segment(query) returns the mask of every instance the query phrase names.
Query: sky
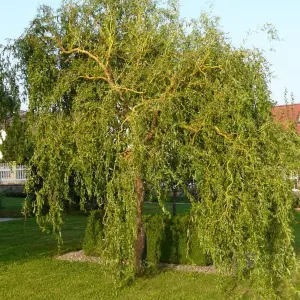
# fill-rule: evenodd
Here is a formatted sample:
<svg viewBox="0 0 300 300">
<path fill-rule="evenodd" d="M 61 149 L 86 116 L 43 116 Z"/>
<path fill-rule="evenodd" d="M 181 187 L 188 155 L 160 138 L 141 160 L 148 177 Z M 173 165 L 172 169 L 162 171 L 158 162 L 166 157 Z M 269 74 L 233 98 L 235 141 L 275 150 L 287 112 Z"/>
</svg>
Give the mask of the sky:
<svg viewBox="0 0 300 300">
<path fill-rule="evenodd" d="M 262 31 L 251 35 L 246 44 L 247 47 L 257 47 L 263 49 L 266 59 L 270 62 L 273 73 L 275 77 L 270 87 L 273 100 L 280 104 L 284 104 L 284 92 L 286 87 L 289 93 L 293 93 L 295 98 L 295 103 L 300 103 L 300 61 L 298 58 L 300 51 L 300 18 L 298 15 L 300 11 L 300 0 L 251 0 L 212 0 L 208 1 L 202 0 L 180 0 L 181 11 L 181 16 L 186 19 L 198 17 L 202 11 L 212 10 L 213 15 L 220 17 L 220 24 L 223 31 L 227 33 L 234 46 L 240 46 L 247 35 L 248 30 L 255 31 L 266 23 L 272 23 L 276 28 L 281 41 L 269 43 L 266 35 Z M 20 36 L 36 14 L 37 8 L 40 4 L 47 4 L 54 8 L 58 8 L 60 4 L 61 0 L 0 0 L 0 44 L 6 44 L 6 39 L 14 39 Z M 276 51 L 269 51 L 272 47 Z"/>
</svg>

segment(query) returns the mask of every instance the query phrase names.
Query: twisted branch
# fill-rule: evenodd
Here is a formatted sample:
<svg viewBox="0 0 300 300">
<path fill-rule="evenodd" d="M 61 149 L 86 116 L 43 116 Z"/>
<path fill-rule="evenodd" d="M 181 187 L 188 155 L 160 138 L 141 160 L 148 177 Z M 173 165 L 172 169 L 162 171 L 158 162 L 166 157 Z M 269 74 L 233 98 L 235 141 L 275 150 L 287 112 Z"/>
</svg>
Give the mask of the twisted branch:
<svg viewBox="0 0 300 300">
<path fill-rule="evenodd" d="M 107 82 L 111 88 L 112 89 L 118 91 L 120 97 L 123 101 L 127 103 L 127 101 L 125 100 L 121 91 L 123 91 L 121 90 L 133 92 L 137 94 L 143 94 L 144 92 L 121 86 L 115 83 L 114 77 L 111 70 L 107 64 L 105 65 L 99 58 L 99 57 L 92 53 L 86 50 L 77 47 L 69 50 L 65 49 L 60 40 L 54 37 L 45 37 L 56 42 L 59 48 L 63 54 L 81 53 L 86 55 L 97 63 L 103 71 L 105 75 L 106 76 L 87 76 L 89 75 L 82 76 L 78 76 L 78 78 L 82 78 L 90 80 L 103 80 Z"/>
</svg>

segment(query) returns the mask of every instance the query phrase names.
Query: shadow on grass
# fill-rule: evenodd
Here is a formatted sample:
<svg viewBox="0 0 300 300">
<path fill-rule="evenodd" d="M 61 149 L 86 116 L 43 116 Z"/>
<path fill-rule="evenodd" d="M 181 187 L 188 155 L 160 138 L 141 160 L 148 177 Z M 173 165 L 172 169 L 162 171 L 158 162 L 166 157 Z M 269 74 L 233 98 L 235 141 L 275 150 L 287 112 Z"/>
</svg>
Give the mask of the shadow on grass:
<svg viewBox="0 0 300 300">
<path fill-rule="evenodd" d="M 84 237 L 84 231 L 87 218 L 82 216 L 71 216 L 66 218 L 65 223 L 62 229 L 63 244 L 59 250 L 57 241 L 53 235 L 42 231 L 38 226 L 35 219 L 31 218 L 26 221 L 22 220 L 18 220 L 0 223 L 0 234 L 1 238 L 0 251 L 0 264 L 8 264 L 14 262 L 19 262 L 26 261 L 37 258 L 53 256 L 60 253 L 77 250 L 81 249 L 81 245 Z"/>
</svg>

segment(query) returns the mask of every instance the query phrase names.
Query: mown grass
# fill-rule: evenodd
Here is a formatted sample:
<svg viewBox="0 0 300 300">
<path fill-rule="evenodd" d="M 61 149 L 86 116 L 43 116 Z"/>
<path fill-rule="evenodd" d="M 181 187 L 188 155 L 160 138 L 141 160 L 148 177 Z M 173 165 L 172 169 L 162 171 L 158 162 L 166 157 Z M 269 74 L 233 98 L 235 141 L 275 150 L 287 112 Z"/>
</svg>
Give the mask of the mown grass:
<svg viewBox="0 0 300 300">
<path fill-rule="evenodd" d="M 22 216 L 21 211 L 22 207 L 22 203 L 24 200 L 24 198 L 2 196 L 1 198 L 0 217 L 18 217 Z M 158 214 L 163 213 L 162 209 L 158 203 L 156 202 L 145 202 L 143 206 L 143 207 L 144 214 Z M 177 214 L 182 214 L 187 213 L 190 209 L 190 204 L 188 203 L 177 203 L 176 206 Z M 165 209 L 172 213 L 172 203 L 166 203 L 165 205 Z"/>
<path fill-rule="evenodd" d="M 151 278 L 139 278 L 131 285 L 122 289 L 118 289 L 114 284 L 111 278 L 101 266 L 88 263 L 71 263 L 58 261 L 47 259 L 33 260 L 23 265 L 11 265 L 0 273 L 1 286 L 0 295 L 1 299 L 81 299 L 102 299 L 100 300 L 125 299 L 177 299 L 225 299 L 223 294 L 217 287 L 219 283 L 217 276 L 209 275 L 190 274 L 174 272 L 162 272 Z"/>
<path fill-rule="evenodd" d="M 294 233 L 295 237 L 294 244 L 295 251 L 299 259 L 300 259 L 300 212 L 295 212 L 294 216 L 295 216 L 294 220 L 294 224 L 293 229 L 294 227 Z"/>
<path fill-rule="evenodd" d="M 18 197 L 12 197 L 2 196 L 1 199 L 1 206 L 2 204 L 1 210 L 13 210 L 20 211 L 22 207 L 22 203 L 24 200 L 24 198 Z"/>
<path fill-rule="evenodd" d="M 162 214 L 163 212 L 162 208 L 160 207 L 159 203 L 155 202 L 147 202 L 143 203 L 143 213 L 146 214 Z M 176 213 L 179 214 L 185 214 L 189 212 L 190 208 L 190 203 L 177 203 L 176 206 Z M 165 209 L 172 213 L 172 203 L 166 203 L 165 205 Z"/>
<path fill-rule="evenodd" d="M 53 256 L 57 254 L 74 250 L 81 249 L 87 218 L 83 216 L 67 216 L 62 229 L 63 245 L 59 248 L 56 240 L 52 235 L 42 231 L 38 226 L 34 218 L 31 218 L 26 221 L 22 220 L 18 220 L 6 222 L 0 222 L 0 235 L 1 239 L 0 248 L 0 265 L 19 262 L 21 263 L 30 260 L 45 257 Z"/>
<path fill-rule="evenodd" d="M 22 203 L 24 200 L 24 198 L 18 197 L 14 197 L 0 196 L 0 217 L 20 217 L 22 216 L 21 211 L 22 207 Z"/>
<path fill-rule="evenodd" d="M 64 243 L 59 250 L 56 241 L 52 235 L 42 232 L 37 226 L 34 217 L 25 222 L 21 220 L 0 223 L 0 299 L 136 299 L 235 299 L 237 294 L 247 293 L 247 289 L 241 286 L 232 290 L 232 278 L 216 275 L 187 273 L 171 271 L 162 271 L 150 276 L 138 278 L 133 284 L 121 289 L 116 286 L 108 270 L 103 266 L 91 263 L 86 263 L 57 261 L 54 257 L 60 253 L 81 249 L 87 217 L 82 216 L 67 216 L 62 231 Z M 300 213 L 295 214 L 295 250 L 300 254 Z M 296 284 L 300 287 L 300 281 L 295 277 Z M 247 294 L 244 299 L 252 299 Z M 293 299 L 288 297 L 285 299 Z"/>
<path fill-rule="evenodd" d="M 0 223 L 0 299 L 104 299 L 224 299 L 224 290 L 218 285 L 222 282 L 226 284 L 231 282 L 227 277 L 222 280 L 216 275 L 194 274 L 169 271 L 159 272 L 154 276 L 138 278 L 131 286 L 120 289 L 115 285 L 109 271 L 102 266 L 91 263 L 75 263 L 54 260 L 55 254 L 80 249 L 84 235 L 84 231 L 87 219 L 83 216 L 68 216 L 63 227 L 63 235 L 64 243 L 59 251 L 57 244 L 52 235 L 41 232 L 33 218 L 25 222 L 21 220 Z"/>
</svg>

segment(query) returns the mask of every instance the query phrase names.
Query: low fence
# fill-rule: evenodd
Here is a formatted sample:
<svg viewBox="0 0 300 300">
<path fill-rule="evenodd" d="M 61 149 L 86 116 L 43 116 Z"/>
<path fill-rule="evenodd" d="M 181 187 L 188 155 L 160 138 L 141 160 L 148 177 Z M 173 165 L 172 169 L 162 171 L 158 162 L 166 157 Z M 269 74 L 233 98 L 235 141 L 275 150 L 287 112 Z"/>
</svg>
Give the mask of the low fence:
<svg viewBox="0 0 300 300">
<path fill-rule="evenodd" d="M 24 184 L 26 181 L 26 167 L 22 165 L 17 165 L 13 163 L 0 163 L 0 184 Z"/>
</svg>

